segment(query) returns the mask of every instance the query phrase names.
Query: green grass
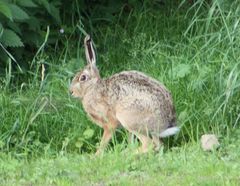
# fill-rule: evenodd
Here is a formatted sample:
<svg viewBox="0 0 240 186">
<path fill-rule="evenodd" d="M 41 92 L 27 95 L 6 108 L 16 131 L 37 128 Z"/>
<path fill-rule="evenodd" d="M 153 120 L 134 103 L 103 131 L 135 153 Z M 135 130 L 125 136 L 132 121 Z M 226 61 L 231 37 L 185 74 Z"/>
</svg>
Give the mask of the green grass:
<svg viewBox="0 0 240 186">
<path fill-rule="evenodd" d="M 44 157 L 31 160 L 30 162 L 26 161 L 20 161 L 9 156 L 0 156 L 0 166 L 1 176 L 0 180 L 2 185 L 84 185 L 159 185 L 239 185 L 240 178 L 239 173 L 240 169 L 238 151 L 232 147 L 228 149 L 228 153 L 222 152 L 204 153 L 196 143 L 174 148 L 164 153 L 152 154 L 138 156 L 133 154 L 130 148 L 120 152 L 121 147 L 103 155 L 102 157 L 97 157 L 85 154 L 81 155 L 77 154 L 70 154 L 60 155 L 55 158 Z"/>
<path fill-rule="evenodd" d="M 66 45 L 58 54 L 47 52 L 42 48 L 32 62 L 35 69 L 18 75 L 10 62 L 5 75 L 1 74 L 0 85 L 0 151 L 0 184 L 5 185 L 131 185 L 239 185 L 239 151 L 240 93 L 240 52 L 240 32 L 239 9 L 235 3 L 223 5 L 217 1 L 210 6 L 198 0 L 190 9 L 186 3 L 179 7 L 170 2 L 163 6 L 153 4 L 143 7 L 142 11 L 137 10 L 119 15 L 117 21 L 105 23 L 100 21 L 96 23 L 93 37 L 98 53 L 98 65 L 102 76 L 106 77 L 123 70 L 140 70 L 164 83 L 172 93 L 178 116 L 178 120 L 182 129 L 179 135 L 172 139 L 165 141 L 165 152 L 140 156 L 134 156 L 127 142 L 127 134 L 123 129 L 119 129 L 104 156 L 99 159 L 93 156 L 101 136 L 101 129 L 89 121 L 78 100 L 72 99 L 68 92 L 68 87 L 71 79 L 75 72 L 84 65 L 84 54 L 82 44 L 71 40 L 66 40 Z M 199 146 L 200 136 L 205 133 L 214 133 L 219 137 L 221 145 L 219 151 L 210 153 L 203 153 Z M 43 81 L 41 80 L 42 63 L 47 70 Z"/>
</svg>

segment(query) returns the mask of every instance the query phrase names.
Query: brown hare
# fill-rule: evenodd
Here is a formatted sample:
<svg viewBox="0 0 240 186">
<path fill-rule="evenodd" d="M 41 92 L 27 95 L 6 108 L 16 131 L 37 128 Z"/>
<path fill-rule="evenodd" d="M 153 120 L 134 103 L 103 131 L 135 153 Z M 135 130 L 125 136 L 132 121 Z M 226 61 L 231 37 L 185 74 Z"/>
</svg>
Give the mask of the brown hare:
<svg viewBox="0 0 240 186">
<path fill-rule="evenodd" d="M 147 152 L 150 147 L 159 148 L 160 144 L 160 139 L 177 133 L 179 129 L 176 125 L 176 114 L 170 92 L 162 84 L 150 77 L 138 71 L 125 71 L 115 74 L 109 78 L 103 79 L 100 77 L 98 69 L 96 65 L 96 58 L 92 42 L 90 37 L 86 36 L 84 41 L 87 64 L 84 69 L 77 73 L 73 79 L 70 86 L 70 91 L 73 96 L 79 98 L 82 102 L 84 109 L 92 120 L 98 125 L 104 129 L 104 131 L 97 154 L 101 153 L 110 140 L 115 129 L 120 125 L 136 136 L 142 144 L 139 152 Z"/>
</svg>

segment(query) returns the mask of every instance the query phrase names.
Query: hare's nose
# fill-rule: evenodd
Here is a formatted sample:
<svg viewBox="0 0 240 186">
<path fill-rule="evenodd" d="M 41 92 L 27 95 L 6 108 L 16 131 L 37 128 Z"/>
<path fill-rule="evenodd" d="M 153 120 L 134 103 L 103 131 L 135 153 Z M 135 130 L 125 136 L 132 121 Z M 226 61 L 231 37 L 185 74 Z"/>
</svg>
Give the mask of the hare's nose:
<svg viewBox="0 0 240 186">
<path fill-rule="evenodd" d="M 72 87 L 69 87 L 69 92 L 72 96 L 73 93 L 73 91 Z"/>
</svg>

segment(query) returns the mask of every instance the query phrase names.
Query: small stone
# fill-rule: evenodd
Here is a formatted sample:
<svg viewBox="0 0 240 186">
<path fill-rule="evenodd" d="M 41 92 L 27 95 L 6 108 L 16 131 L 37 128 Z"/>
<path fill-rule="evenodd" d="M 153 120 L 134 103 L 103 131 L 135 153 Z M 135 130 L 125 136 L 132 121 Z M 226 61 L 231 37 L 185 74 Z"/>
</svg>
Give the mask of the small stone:
<svg viewBox="0 0 240 186">
<path fill-rule="evenodd" d="M 211 151 L 218 148 L 220 144 L 219 145 L 218 137 L 217 139 L 216 135 L 212 134 L 205 134 L 201 136 L 201 147 L 202 147 L 204 151 Z"/>
</svg>

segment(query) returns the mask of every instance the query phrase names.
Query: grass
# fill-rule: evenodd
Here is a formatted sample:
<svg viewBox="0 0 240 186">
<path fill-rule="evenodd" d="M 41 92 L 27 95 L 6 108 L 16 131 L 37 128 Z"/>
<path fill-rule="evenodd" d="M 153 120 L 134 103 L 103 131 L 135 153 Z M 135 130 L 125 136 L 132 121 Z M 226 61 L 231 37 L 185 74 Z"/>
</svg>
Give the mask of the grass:
<svg viewBox="0 0 240 186">
<path fill-rule="evenodd" d="M 0 130 L 0 184 L 5 185 L 173 185 L 238 185 L 239 181 L 239 138 L 240 108 L 239 104 L 240 94 L 240 64 L 240 41 L 239 8 L 233 3 L 228 6 L 217 1 L 210 5 L 197 1 L 191 8 L 183 3 L 180 7 L 170 2 L 163 5 L 145 5 L 141 11 L 136 10 L 119 14 L 116 20 L 108 23 L 103 22 L 91 23 L 96 26 L 93 35 L 98 54 L 98 65 L 102 76 L 106 77 L 123 70 L 140 70 L 164 83 L 172 93 L 178 116 L 178 120 L 182 129 L 179 135 L 172 139 L 166 140 L 164 152 L 140 156 L 133 155 L 131 145 L 127 145 L 127 133 L 121 129 L 117 132 L 107 152 L 103 157 L 96 158 L 92 155 L 95 151 L 102 133 L 101 129 L 89 121 L 79 101 L 72 99 L 68 92 L 69 83 L 76 70 L 84 65 L 84 54 L 82 44 L 67 40 L 66 45 L 58 54 L 51 55 L 42 48 L 32 62 L 37 70 L 18 75 L 14 70 L 14 65 L 10 62 L 5 74 L 1 76 L 0 109 L 0 117 L 1 121 Z M 205 133 L 214 133 L 219 137 L 221 145 L 219 151 L 208 153 L 203 152 L 199 146 L 200 136 Z M 44 78 L 41 74 L 43 63 L 46 69 Z"/>
<path fill-rule="evenodd" d="M 92 155 L 86 154 L 81 155 L 77 154 L 68 154 L 60 155 L 55 158 L 44 157 L 31 160 L 32 161 L 20 161 L 9 156 L 1 156 L 0 163 L 0 169 L 2 177 L 0 179 L 2 185 L 90 185 L 238 185 L 240 180 L 239 173 L 240 169 L 238 152 L 232 148 L 228 148 L 228 154 L 221 152 L 206 153 L 201 150 L 197 144 L 190 144 L 174 148 L 169 151 L 163 153 L 142 155 L 141 156 L 133 155 L 130 148 L 122 152 L 121 146 L 117 146 L 114 151 L 105 154 L 101 157 L 96 157 Z"/>
</svg>

